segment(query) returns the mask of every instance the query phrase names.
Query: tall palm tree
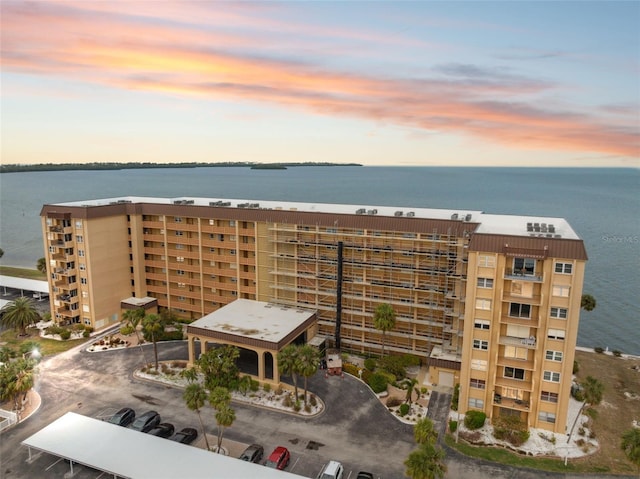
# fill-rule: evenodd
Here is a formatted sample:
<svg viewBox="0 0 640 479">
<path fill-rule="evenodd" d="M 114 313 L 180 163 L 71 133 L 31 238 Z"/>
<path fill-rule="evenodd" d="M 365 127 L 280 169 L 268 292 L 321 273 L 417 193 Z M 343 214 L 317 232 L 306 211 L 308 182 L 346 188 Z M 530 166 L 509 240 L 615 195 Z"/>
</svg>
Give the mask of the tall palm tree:
<svg viewBox="0 0 640 479">
<path fill-rule="evenodd" d="M 412 400 L 414 391 L 416 391 L 418 382 L 418 380 L 414 378 L 408 378 L 403 381 L 403 382 L 407 389 L 405 401 L 406 402 L 410 405 L 412 404 Z"/>
<path fill-rule="evenodd" d="M 287 375 L 291 375 L 294 386 L 295 396 L 295 401 L 298 401 L 298 390 L 297 383 L 298 375 L 301 369 L 300 351 L 298 346 L 294 344 L 289 344 L 277 354 L 278 367 L 281 373 Z"/>
<path fill-rule="evenodd" d="M 596 300 L 592 295 L 588 294 L 583 294 L 581 298 L 581 308 L 585 310 L 590 312 L 596 308 Z"/>
<path fill-rule="evenodd" d="M 145 316 L 142 323 L 143 325 L 143 330 L 150 336 L 154 346 L 155 368 L 156 372 L 158 369 L 158 362 L 157 339 L 164 330 L 165 325 L 161 318 L 155 314 L 150 314 Z"/>
<path fill-rule="evenodd" d="M 628 459 L 637 466 L 638 472 L 640 475 L 640 429 L 635 427 L 628 430 L 622 435 L 621 447 Z"/>
<path fill-rule="evenodd" d="M 185 401 L 188 408 L 196 412 L 200 423 L 207 450 L 209 451 L 210 449 L 207 436 L 201 416 L 200 411 L 207 400 L 207 394 L 203 386 L 199 383 L 191 382 L 186 388 L 183 394 L 183 398 Z"/>
<path fill-rule="evenodd" d="M 211 390 L 209 396 L 209 401 L 212 407 L 216 409 L 224 408 L 224 407 L 229 405 L 231 401 L 231 395 L 228 389 L 224 387 L 219 386 Z"/>
<path fill-rule="evenodd" d="M 125 325 L 130 327 L 134 330 L 139 348 L 144 362 L 144 366 L 148 364 L 140 339 L 138 328 L 142 322 L 145 316 L 145 312 L 143 308 L 138 308 L 136 309 L 128 310 L 123 313 L 122 317 L 122 321 Z"/>
<path fill-rule="evenodd" d="M 414 438 L 417 444 L 431 444 L 435 445 L 438 435 L 437 431 L 435 430 L 433 422 L 428 418 L 425 417 L 418 421 L 414 426 Z"/>
<path fill-rule="evenodd" d="M 382 303 L 375 310 L 373 319 L 374 327 L 382 332 L 382 357 L 385 353 L 385 339 L 386 333 L 395 327 L 396 319 L 396 315 L 392 306 L 387 303 Z"/>
<path fill-rule="evenodd" d="M 27 336 L 26 327 L 27 327 L 37 322 L 40 317 L 31 300 L 31 299 L 23 296 L 18 298 L 11 303 L 5 306 L 2 310 L 4 313 L 1 320 L 4 326 L 14 328 L 20 331 L 20 336 Z"/>
<path fill-rule="evenodd" d="M 304 379 L 304 406 L 307 407 L 307 394 L 308 378 L 312 376 L 317 372 L 320 356 L 318 349 L 308 344 L 302 345 L 299 350 L 300 358 L 300 373 Z"/>
<path fill-rule="evenodd" d="M 444 454 L 442 450 L 430 443 L 422 444 L 409 455 L 405 462 L 406 469 L 405 474 L 412 479 L 442 479 L 447 469 L 444 463 Z"/>
<path fill-rule="evenodd" d="M 579 413 L 576 417 L 567 440 L 567 444 L 570 441 L 573 430 L 574 429 L 578 419 L 587 405 L 592 406 L 598 405 L 603 400 L 604 384 L 592 376 L 587 376 L 583 382 L 581 383 L 584 400 Z"/>
<path fill-rule="evenodd" d="M 37 260 L 36 269 L 45 275 L 47 272 L 47 265 L 46 258 L 42 257 Z"/>
<path fill-rule="evenodd" d="M 217 452 L 220 453 L 222 449 L 221 447 L 223 436 L 224 430 L 232 425 L 236 417 L 235 412 L 230 406 L 226 405 L 224 407 L 217 409 L 215 416 L 216 421 L 218 429 L 217 440 Z"/>
</svg>

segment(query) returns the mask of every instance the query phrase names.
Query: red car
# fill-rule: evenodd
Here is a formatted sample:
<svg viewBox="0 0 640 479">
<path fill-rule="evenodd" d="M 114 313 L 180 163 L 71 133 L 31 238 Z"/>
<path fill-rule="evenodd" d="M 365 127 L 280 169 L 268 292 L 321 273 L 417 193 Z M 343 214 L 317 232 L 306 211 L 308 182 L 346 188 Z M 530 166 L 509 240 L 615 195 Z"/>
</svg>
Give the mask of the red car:
<svg viewBox="0 0 640 479">
<path fill-rule="evenodd" d="M 278 445 L 270 455 L 266 461 L 265 466 L 281 470 L 285 468 L 288 464 L 290 460 L 290 454 L 288 450 L 284 447 Z"/>
</svg>

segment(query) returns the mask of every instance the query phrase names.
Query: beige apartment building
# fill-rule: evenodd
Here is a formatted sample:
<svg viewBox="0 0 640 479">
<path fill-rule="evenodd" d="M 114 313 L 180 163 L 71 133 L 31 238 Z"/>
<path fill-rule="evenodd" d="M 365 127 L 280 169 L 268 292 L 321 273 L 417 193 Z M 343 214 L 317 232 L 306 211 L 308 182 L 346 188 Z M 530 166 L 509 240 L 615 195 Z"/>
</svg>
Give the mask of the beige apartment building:
<svg viewBox="0 0 640 479">
<path fill-rule="evenodd" d="M 314 312 L 317 323 L 313 330 L 345 349 L 360 353 L 381 353 L 382 335 L 373 325 L 374 310 L 380 303 L 391 303 L 397 315 L 395 328 L 386 334 L 385 347 L 390 352 L 415 354 L 430 366 L 432 381 L 441 384 L 461 383 L 460 410 L 483 409 L 489 417 L 517 413 L 532 426 L 564 432 L 586 257 L 583 242 L 564 219 L 497 215 L 474 211 L 193 198 L 148 198 L 130 197 L 47 205 L 41 211 L 44 242 L 48 257 L 51 312 L 56 321 L 88 324 L 99 330 L 119 322 L 126 298 L 155 298 L 159 307 L 169 308 L 186 318 L 196 320 L 238 299 L 256 300 Z"/>
</svg>

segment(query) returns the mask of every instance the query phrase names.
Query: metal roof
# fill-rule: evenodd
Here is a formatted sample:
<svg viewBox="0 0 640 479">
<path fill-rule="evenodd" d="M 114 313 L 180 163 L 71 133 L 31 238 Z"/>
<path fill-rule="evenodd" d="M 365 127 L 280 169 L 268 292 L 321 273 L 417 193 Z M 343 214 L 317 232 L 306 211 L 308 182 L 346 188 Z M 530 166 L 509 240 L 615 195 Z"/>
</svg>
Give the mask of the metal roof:
<svg viewBox="0 0 640 479">
<path fill-rule="evenodd" d="M 118 476 L 131 479 L 164 478 L 173 478 L 244 479 L 254 477 L 265 479 L 290 479 L 303 477 L 289 472 L 272 469 L 262 466 L 136 431 L 71 412 L 69 412 L 23 441 L 23 445 Z"/>
<path fill-rule="evenodd" d="M 22 290 L 44 293 L 49 294 L 49 288 L 47 280 L 37 280 L 14 277 L 10 276 L 0 275 L 0 287 L 7 287 Z"/>
<path fill-rule="evenodd" d="M 516 255 L 526 257 L 568 259 L 587 260 L 587 254 L 582 240 L 562 238 L 530 237 L 503 235 L 481 234 L 474 234 L 469 243 L 469 251 L 490 252 L 505 254 L 509 256 Z"/>
</svg>

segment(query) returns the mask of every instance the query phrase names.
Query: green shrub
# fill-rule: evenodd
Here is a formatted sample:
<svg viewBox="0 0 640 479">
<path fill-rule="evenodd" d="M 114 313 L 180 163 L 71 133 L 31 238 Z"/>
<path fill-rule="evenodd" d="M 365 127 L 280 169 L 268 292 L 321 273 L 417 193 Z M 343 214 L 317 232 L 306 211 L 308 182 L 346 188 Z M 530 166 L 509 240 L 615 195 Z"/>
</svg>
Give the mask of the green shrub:
<svg viewBox="0 0 640 479">
<path fill-rule="evenodd" d="M 451 433 L 455 433 L 455 432 L 457 429 L 458 422 L 454 420 L 450 420 L 449 423 L 449 428 L 451 432 Z"/>
<path fill-rule="evenodd" d="M 60 334 L 60 333 L 65 329 L 61 327 L 56 325 L 52 325 L 47 328 L 46 327 L 45 334 L 54 335 Z"/>
<path fill-rule="evenodd" d="M 130 326 L 124 326 L 120 328 L 120 334 L 124 335 L 122 336 L 127 336 L 134 333 L 134 328 Z"/>
<path fill-rule="evenodd" d="M 404 379 L 406 376 L 406 371 L 402 357 L 402 356 L 393 355 L 391 356 L 386 356 L 380 359 L 378 363 L 379 368 L 389 373 L 394 376 L 393 382 L 397 380 Z"/>
<path fill-rule="evenodd" d="M 405 416 L 407 415 L 410 409 L 410 408 L 409 404 L 405 403 L 404 403 L 400 405 L 399 412 L 400 416 L 404 417 Z"/>
<path fill-rule="evenodd" d="M 356 377 L 359 377 L 358 373 L 358 369 L 359 369 L 356 365 L 349 363 L 343 363 L 343 372 L 350 374 Z"/>
<path fill-rule="evenodd" d="M 309 404 L 314 407 L 317 405 L 317 400 L 315 395 L 314 394 L 310 394 L 309 400 Z"/>
<path fill-rule="evenodd" d="M 389 397 L 386 402 L 386 406 L 389 408 L 397 407 L 398 406 L 402 404 L 402 402 L 399 398 L 393 397 Z"/>
<path fill-rule="evenodd" d="M 572 372 L 573 374 L 577 374 L 578 373 L 580 368 L 579 369 L 579 364 L 577 360 L 574 360 L 573 364 L 573 368 Z"/>
<path fill-rule="evenodd" d="M 300 401 L 298 400 L 296 400 L 293 406 L 293 408 L 295 412 L 299 412 L 301 410 L 302 406 Z"/>
<path fill-rule="evenodd" d="M 312 405 L 308 404 L 304 407 L 304 409 L 306 413 L 310 413 L 311 411 L 311 406 Z"/>
<path fill-rule="evenodd" d="M 371 376 L 373 373 L 373 372 L 367 369 L 366 369 L 362 371 L 362 375 L 361 379 L 368 384 Z"/>
<path fill-rule="evenodd" d="M 529 432 L 525 423 L 517 416 L 502 416 L 494 419 L 494 436 L 500 440 L 504 440 L 517 447 L 525 443 L 529 437 Z"/>
<path fill-rule="evenodd" d="M 287 408 L 292 407 L 293 403 L 292 399 L 290 394 L 286 394 L 282 402 L 283 406 Z"/>
<path fill-rule="evenodd" d="M 622 352 L 618 350 L 613 350 L 613 355 L 616 357 L 620 357 L 622 356 Z"/>
<path fill-rule="evenodd" d="M 364 361 L 364 365 L 367 371 L 374 371 L 377 362 L 376 361 L 374 358 L 368 358 Z"/>
<path fill-rule="evenodd" d="M 265 383 L 263 386 L 263 390 L 267 393 L 269 393 L 271 390 L 271 385 L 269 383 Z"/>
<path fill-rule="evenodd" d="M 257 392 L 259 389 L 260 385 L 258 381 L 251 378 L 250 389 L 253 392 Z"/>
<path fill-rule="evenodd" d="M 427 387 L 424 387 L 424 386 L 420 388 L 420 393 L 423 395 L 425 395 L 428 391 Z"/>
<path fill-rule="evenodd" d="M 90 331 L 89 331 L 85 329 L 82 334 L 84 338 L 86 338 L 90 337 Z"/>
<path fill-rule="evenodd" d="M 467 429 L 474 430 L 478 429 L 484 426 L 486 418 L 486 414 L 482 411 L 470 410 L 465 414 L 464 424 Z"/>
<path fill-rule="evenodd" d="M 604 349 L 601 347 L 595 347 L 594 350 L 595 352 L 600 354 L 604 352 Z"/>
<path fill-rule="evenodd" d="M 459 384 L 455 384 L 454 391 L 452 397 L 451 409 L 456 412 L 458 409 L 459 394 L 460 386 Z"/>
<path fill-rule="evenodd" d="M 62 340 L 66 340 L 70 339 L 71 335 L 71 331 L 66 329 L 64 329 L 59 333 Z"/>
<path fill-rule="evenodd" d="M 375 393 L 380 393 L 387 390 L 388 383 L 388 378 L 384 374 L 378 373 L 373 373 L 369 379 L 369 385 Z"/>
</svg>

